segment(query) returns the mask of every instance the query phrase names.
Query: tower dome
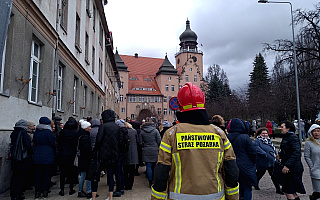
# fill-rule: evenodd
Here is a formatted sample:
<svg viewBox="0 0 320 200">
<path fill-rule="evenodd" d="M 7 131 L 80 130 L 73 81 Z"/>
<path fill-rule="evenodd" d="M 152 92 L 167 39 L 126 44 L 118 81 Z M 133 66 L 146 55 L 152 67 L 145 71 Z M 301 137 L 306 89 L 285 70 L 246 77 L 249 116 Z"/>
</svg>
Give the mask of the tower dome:
<svg viewBox="0 0 320 200">
<path fill-rule="evenodd" d="M 193 31 L 191 30 L 190 26 L 190 22 L 187 18 L 186 25 L 186 30 L 180 35 L 179 40 L 180 38 L 180 43 L 187 42 L 197 42 L 197 34 Z"/>
</svg>

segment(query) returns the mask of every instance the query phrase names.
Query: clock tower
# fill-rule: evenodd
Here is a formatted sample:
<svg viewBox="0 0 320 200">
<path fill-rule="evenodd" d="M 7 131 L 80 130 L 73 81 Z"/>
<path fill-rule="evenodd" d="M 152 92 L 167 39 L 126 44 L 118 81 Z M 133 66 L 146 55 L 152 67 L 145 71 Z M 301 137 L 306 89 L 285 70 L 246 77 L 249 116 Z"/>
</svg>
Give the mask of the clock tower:
<svg viewBox="0 0 320 200">
<path fill-rule="evenodd" d="M 197 34 L 191 30 L 190 26 L 190 22 L 187 18 L 186 24 L 186 28 L 184 32 L 179 36 L 180 42 L 180 51 L 175 54 L 176 66 L 179 76 L 179 85 L 180 87 L 187 82 L 191 82 L 199 87 L 202 82 L 203 78 L 203 52 L 197 48 L 197 44 L 198 46 L 197 39 Z"/>
</svg>

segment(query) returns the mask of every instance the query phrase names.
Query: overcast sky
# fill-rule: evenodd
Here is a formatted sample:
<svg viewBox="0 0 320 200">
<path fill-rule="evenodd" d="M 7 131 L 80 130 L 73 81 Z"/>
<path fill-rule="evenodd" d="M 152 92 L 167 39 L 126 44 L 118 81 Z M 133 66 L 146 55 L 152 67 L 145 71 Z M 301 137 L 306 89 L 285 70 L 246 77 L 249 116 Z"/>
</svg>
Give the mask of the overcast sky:
<svg viewBox="0 0 320 200">
<path fill-rule="evenodd" d="M 132 55 L 137 52 L 140 56 L 147 57 L 164 58 L 166 53 L 168 53 L 169 60 L 175 67 L 175 60 L 174 55 L 179 49 L 179 36 L 185 30 L 187 17 L 190 20 L 191 29 L 198 35 L 198 48 L 203 51 L 204 71 L 204 75 L 206 75 L 207 69 L 210 65 L 216 64 L 220 65 L 227 75 L 231 89 L 243 88 L 249 81 L 249 75 L 253 68 L 253 62 L 256 55 L 261 52 L 263 43 L 271 43 L 276 39 L 292 39 L 290 7 L 289 4 L 277 4 L 271 3 L 265 4 L 257 3 L 257 0 L 142 0 L 109 0 L 105 8 L 106 17 L 109 29 L 113 33 L 114 47 L 117 47 L 119 54 Z M 291 0 L 294 10 L 299 8 L 313 10 L 317 0 Z M 269 69 L 272 69 L 275 58 L 274 53 L 263 53 Z M 299 28 L 295 28 L 296 34 Z"/>
</svg>

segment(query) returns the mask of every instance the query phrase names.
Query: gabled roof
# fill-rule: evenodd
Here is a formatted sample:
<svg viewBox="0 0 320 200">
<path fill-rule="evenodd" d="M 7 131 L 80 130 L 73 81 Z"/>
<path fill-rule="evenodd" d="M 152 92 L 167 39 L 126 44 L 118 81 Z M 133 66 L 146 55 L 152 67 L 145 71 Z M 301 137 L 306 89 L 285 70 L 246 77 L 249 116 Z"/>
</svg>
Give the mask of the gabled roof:
<svg viewBox="0 0 320 200">
<path fill-rule="evenodd" d="M 166 55 L 164 60 L 161 66 L 156 74 L 157 76 L 161 74 L 172 75 L 177 75 L 177 71 L 171 63 L 168 58 L 167 55 Z"/>
<path fill-rule="evenodd" d="M 154 95 L 162 95 L 162 94 L 159 87 L 156 82 L 155 79 L 156 74 L 159 69 L 164 61 L 164 59 L 135 56 L 124 55 L 120 55 L 120 57 L 126 66 L 128 67 L 127 70 L 129 70 L 128 90 L 128 94 Z M 143 90 L 140 89 L 142 88 Z"/>
</svg>

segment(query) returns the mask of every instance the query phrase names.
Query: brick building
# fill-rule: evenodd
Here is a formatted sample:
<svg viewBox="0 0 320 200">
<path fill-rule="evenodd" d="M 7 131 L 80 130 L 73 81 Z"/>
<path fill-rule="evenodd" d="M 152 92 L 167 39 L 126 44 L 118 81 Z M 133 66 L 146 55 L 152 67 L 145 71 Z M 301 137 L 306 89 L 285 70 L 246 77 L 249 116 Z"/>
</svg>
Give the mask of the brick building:
<svg viewBox="0 0 320 200">
<path fill-rule="evenodd" d="M 173 66 L 166 55 L 164 59 L 157 58 L 143 57 L 139 56 L 137 53 L 133 56 L 127 55 L 119 55 L 117 50 L 115 54 L 115 60 L 119 72 L 121 84 L 120 89 L 120 108 L 119 117 L 123 119 L 129 118 L 131 119 L 140 121 L 146 117 L 155 117 L 158 121 L 167 120 L 171 122 L 175 121 L 175 116 L 174 112 L 169 106 L 169 101 L 171 97 L 176 97 L 179 89 L 187 82 L 191 82 L 200 87 L 203 83 L 203 52 L 198 49 L 197 37 L 196 33 L 191 30 L 189 19 L 186 22 L 186 29 L 180 36 L 180 50 L 175 55 L 176 68 Z"/>
</svg>

